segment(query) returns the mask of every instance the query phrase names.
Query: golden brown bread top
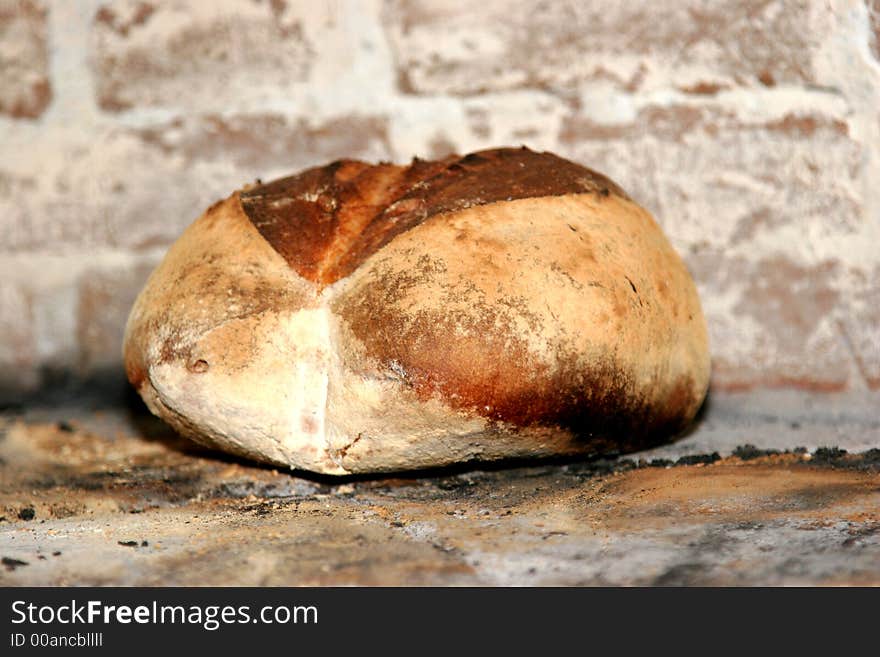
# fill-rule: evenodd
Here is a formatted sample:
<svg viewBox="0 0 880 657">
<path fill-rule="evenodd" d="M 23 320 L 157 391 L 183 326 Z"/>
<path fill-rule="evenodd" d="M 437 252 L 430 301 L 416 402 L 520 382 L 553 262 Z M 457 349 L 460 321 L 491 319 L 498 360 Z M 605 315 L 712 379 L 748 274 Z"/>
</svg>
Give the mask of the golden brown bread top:
<svg viewBox="0 0 880 657">
<path fill-rule="evenodd" d="M 327 285 L 347 276 L 362 262 L 398 235 L 415 227 L 433 215 L 501 201 L 579 193 L 613 194 L 626 198 L 624 191 L 603 175 L 547 152 L 537 153 L 524 147 L 487 150 L 460 157 L 455 155 L 436 161 L 414 159 L 408 167 L 382 163 L 374 165 L 355 160 L 341 160 L 243 191 L 240 196 L 244 212 L 267 242 L 303 277 L 321 285 Z"/>
</svg>

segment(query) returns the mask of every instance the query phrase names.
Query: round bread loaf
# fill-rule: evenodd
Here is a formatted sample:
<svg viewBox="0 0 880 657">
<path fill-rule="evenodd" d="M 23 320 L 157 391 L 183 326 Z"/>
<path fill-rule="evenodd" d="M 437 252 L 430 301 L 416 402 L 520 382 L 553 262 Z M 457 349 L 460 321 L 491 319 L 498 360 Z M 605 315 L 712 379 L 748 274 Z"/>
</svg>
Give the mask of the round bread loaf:
<svg viewBox="0 0 880 657">
<path fill-rule="evenodd" d="M 709 376 L 707 332 L 694 282 L 653 218 L 608 178 L 557 156 L 523 149 L 492 150 L 401 166 L 342 160 L 272 182 L 248 187 L 213 205 L 185 231 L 147 282 L 129 317 L 124 348 L 127 376 L 153 412 L 194 440 L 257 460 L 321 473 L 340 474 L 425 468 L 464 461 L 630 451 L 668 440 L 691 422 L 706 394 Z"/>
</svg>

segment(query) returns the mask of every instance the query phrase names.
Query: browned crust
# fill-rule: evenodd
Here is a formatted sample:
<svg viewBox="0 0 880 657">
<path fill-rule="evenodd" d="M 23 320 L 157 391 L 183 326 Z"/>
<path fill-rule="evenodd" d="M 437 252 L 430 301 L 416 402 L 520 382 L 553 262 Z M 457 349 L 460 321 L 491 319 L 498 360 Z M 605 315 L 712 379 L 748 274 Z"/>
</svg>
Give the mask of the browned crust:
<svg viewBox="0 0 880 657">
<path fill-rule="evenodd" d="M 398 235 L 417 226 L 433 215 L 501 201 L 579 193 L 626 196 L 622 189 L 603 175 L 547 152 L 537 153 L 523 147 L 494 149 L 433 161 L 415 160 L 407 167 L 383 163 L 372 165 L 357 160 L 341 160 L 243 191 L 240 196 L 244 212 L 267 242 L 303 277 L 321 285 L 330 284 L 349 275 L 366 259 Z"/>
<path fill-rule="evenodd" d="M 384 367 L 392 363 L 395 374 L 424 401 L 438 395 L 453 408 L 511 426 L 559 428 L 569 432 L 579 448 L 631 450 L 657 444 L 687 427 L 700 403 L 693 378 L 686 374 L 672 384 L 664 396 L 650 395 L 638 385 L 627 367 L 608 354 L 606 361 L 585 363 L 583 356 L 562 343 L 551 344 L 556 363 L 549 365 L 536 358 L 520 335 L 513 330 L 517 315 L 528 314 L 528 309 L 475 303 L 469 311 L 444 310 L 413 315 L 402 313 L 396 301 L 413 283 L 434 280 L 443 295 L 455 295 L 454 286 L 443 286 L 443 272 L 432 270 L 426 259 L 425 266 L 408 274 L 397 273 L 383 276 L 338 300 L 335 309 L 365 348 L 367 354 Z"/>
<path fill-rule="evenodd" d="M 282 308 L 299 308 L 309 303 L 308 291 L 291 286 L 289 279 L 294 279 L 284 262 L 265 243 L 240 211 L 235 195 L 212 205 L 173 245 L 137 300 L 129 317 L 124 343 L 124 364 L 129 381 L 140 391 L 148 378 L 149 366 L 182 361 L 197 367 L 190 359 L 195 345 L 207 331 L 222 323 Z"/>
</svg>

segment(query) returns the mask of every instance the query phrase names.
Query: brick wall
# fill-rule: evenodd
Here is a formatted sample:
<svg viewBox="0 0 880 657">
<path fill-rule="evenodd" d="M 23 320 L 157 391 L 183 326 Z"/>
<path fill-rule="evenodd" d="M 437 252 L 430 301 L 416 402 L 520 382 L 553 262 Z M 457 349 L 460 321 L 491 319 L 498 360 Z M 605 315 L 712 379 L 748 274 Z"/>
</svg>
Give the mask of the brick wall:
<svg viewBox="0 0 880 657">
<path fill-rule="evenodd" d="M 716 389 L 785 386 L 823 390 L 880 390 L 880 2 L 876 0 L 660 0 L 656 2 L 448 0 L 299 2 L 279 0 L 168 0 L 117 2 L 50 0 L 0 0 L 0 396 L 7 399 L 60 380 L 118 376 L 121 330 L 133 297 L 168 245 L 203 208 L 246 181 L 280 175 L 342 156 L 400 160 L 505 144 L 549 149 L 607 173 L 656 214 L 698 281 L 710 327 Z"/>
</svg>

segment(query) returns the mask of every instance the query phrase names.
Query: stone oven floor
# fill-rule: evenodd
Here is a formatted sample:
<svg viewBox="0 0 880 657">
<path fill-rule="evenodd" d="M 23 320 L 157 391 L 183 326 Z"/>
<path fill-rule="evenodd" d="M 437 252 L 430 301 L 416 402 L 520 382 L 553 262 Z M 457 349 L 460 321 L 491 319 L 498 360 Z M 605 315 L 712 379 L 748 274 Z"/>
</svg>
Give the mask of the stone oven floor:
<svg viewBox="0 0 880 657">
<path fill-rule="evenodd" d="M 595 461 L 474 466 L 390 477 L 332 479 L 278 471 L 207 451 L 180 438 L 140 408 L 73 400 L 61 404 L 28 406 L 0 414 L 0 585 L 880 585 L 880 396 L 867 393 L 841 395 L 782 392 L 714 395 L 697 427 L 679 442 L 646 452 Z"/>
</svg>

